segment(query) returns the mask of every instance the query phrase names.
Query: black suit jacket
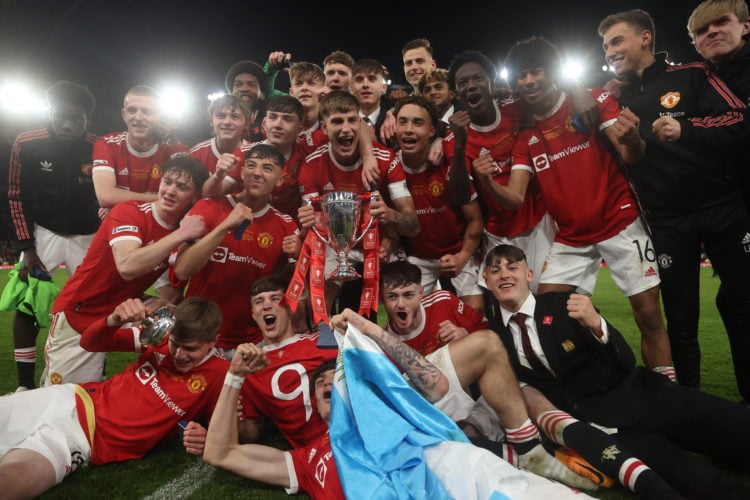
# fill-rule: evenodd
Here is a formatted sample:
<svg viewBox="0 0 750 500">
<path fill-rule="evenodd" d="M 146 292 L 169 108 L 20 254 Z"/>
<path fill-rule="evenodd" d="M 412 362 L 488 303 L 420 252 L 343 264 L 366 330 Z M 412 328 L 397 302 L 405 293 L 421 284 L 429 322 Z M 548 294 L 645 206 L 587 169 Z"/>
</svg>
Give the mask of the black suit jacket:
<svg viewBox="0 0 750 500">
<path fill-rule="evenodd" d="M 622 335 L 608 322 L 609 340 L 608 344 L 601 344 L 590 331 L 568 316 L 566 305 L 570 293 L 548 293 L 536 297 L 535 320 L 541 346 L 555 375 L 546 371 L 542 373 L 520 365 L 512 335 L 508 327 L 504 326 L 500 314 L 493 320 L 492 327 L 499 334 L 505 345 L 516 374 L 520 380 L 538 389 L 557 407 L 584 421 L 593 422 L 604 426 L 622 428 L 635 424 L 649 405 L 655 393 L 669 379 L 644 368 L 636 368 L 634 354 Z"/>
</svg>

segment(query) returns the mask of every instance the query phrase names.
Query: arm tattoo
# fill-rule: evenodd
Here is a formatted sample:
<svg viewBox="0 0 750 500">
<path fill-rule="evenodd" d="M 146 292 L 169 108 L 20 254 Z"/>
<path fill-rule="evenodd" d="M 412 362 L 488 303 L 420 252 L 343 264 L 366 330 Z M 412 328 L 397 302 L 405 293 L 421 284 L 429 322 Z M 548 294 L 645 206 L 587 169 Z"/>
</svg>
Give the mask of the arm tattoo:
<svg viewBox="0 0 750 500">
<path fill-rule="evenodd" d="M 348 320 L 358 329 L 373 339 L 404 371 L 420 392 L 426 394 L 433 390 L 443 375 L 438 368 L 433 365 L 420 354 L 397 338 L 376 325 L 359 317 L 355 317 Z"/>
</svg>

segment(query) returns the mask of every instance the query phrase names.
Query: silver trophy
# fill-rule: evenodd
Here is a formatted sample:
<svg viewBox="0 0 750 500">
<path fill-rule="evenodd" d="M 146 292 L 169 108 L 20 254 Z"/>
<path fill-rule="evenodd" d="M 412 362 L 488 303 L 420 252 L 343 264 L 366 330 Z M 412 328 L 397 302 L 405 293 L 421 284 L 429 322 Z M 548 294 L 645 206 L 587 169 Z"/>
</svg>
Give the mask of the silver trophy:
<svg viewBox="0 0 750 500">
<path fill-rule="evenodd" d="M 313 230 L 319 239 L 331 247 L 337 254 L 337 265 L 335 270 L 326 278 L 341 281 L 352 281 L 362 277 L 349 265 L 347 257 L 352 248 L 362 239 L 375 220 L 372 216 L 362 229 L 360 223 L 362 197 L 352 192 L 337 191 L 327 194 L 322 200 L 321 206 L 325 225 L 328 229 L 328 237 L 323 237 L 313 225 Z M 377 194 L 373 192 L 370 196 L 370 200 L 376 200 Z"/>
<path fill-rule="evenodd" d="M 142 327 L 139 339 L 140 343 L 144 345 L 150 345 L 155 346 L 160 344 L 173 327 L 175 322 L 174 314 L 176 307 L 168 303 L 152 311 L 142 323 Z"/>
</svg>

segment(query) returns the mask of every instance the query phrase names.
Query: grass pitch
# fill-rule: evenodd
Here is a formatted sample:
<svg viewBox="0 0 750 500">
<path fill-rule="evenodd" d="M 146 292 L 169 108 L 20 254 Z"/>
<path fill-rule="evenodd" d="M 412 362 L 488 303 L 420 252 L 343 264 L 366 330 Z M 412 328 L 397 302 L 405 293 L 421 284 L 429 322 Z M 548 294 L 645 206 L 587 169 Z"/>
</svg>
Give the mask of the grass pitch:
<svg viewBox="0 0 750 500">
<path fill-rule="evenodd" d="M 199 458 L 186 453 L 175 437 L 166 441 L 142 459 L 84 469 L 71 474 L 64 482 L 43 495 L 43 499 L 94 498 L 109 499 L 123 499 L 146 498 L 150 499 L 205 498 L 270 499 L 288 498 L 282 489 L 246 480 L 204 464 Z M 702 311 L 700 328 L 703 357 L 701 374 L 704 390 L 737 402 L 739 396 L 735 382 L 727 338 L 713 302 L 719 282 L 710 268 L 702 268 L 701 273 L 701 285 Z M 627 299 L 623 297 L 612 281 L 605 267 L 599 275 L 596 291 L 593 300 L 604 316 L 621 331 L 635 351 L 639 353 L 640 335 L 635 325 Z M 0 312 L 0 365 L 0 394 L 13 391 L 17 385 L 12 342 L 12 313 Z M 113 353 L 108 355 L 107 374 L 112 376 L 137 357 L 132 353 Z M 607 500 L 634 498 L 628 491 L 614 490 L 593 495 Z M 37 373 L 41 374 L 42 352 L 46 331 L 39 334 Z M 277 435 L 268 442 L 273 446 L 284 447 L 284 440 Z M 67 277 L 63 271 L 55 273 L 55 279 L 61 286 Z M 4 286 L 9 271 L 0 271 L 0 289 Z"/>
</svg>

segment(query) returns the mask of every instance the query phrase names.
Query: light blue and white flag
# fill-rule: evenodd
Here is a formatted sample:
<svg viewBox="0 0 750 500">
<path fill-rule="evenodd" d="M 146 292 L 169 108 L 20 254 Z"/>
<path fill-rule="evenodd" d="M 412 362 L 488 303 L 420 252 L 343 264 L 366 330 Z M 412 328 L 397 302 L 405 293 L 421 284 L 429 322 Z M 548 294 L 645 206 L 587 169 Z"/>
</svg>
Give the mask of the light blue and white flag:
<svg viewBox="0 0 750 500">
<path fill-rule="evenodd" d="M 330 435 L 335 460 L 344 492 L 349 499 L 435 499 L 454 498 L 462 500 L 483 499 L 500 500 L 512 498 L 585 498 L 568 488 L 517 469 L 489 452 L 471 445 L 453 421 L 427 401 L 408 384 L 395 366 L 372 340 L 350 325 L 341 345 L 331 400 Z"/>
</svg>

